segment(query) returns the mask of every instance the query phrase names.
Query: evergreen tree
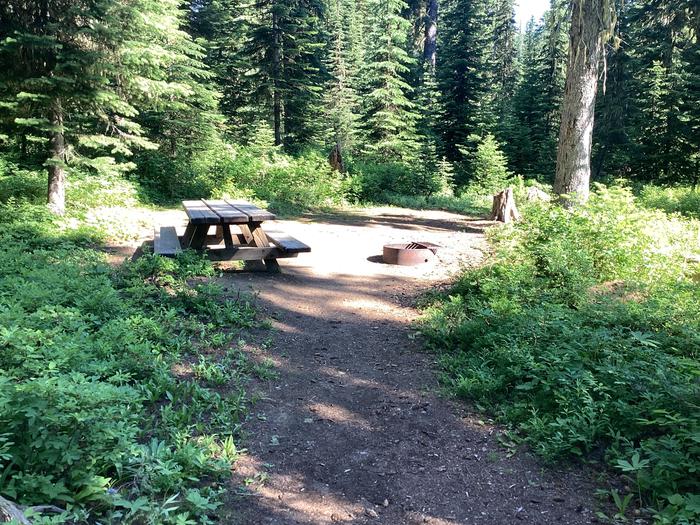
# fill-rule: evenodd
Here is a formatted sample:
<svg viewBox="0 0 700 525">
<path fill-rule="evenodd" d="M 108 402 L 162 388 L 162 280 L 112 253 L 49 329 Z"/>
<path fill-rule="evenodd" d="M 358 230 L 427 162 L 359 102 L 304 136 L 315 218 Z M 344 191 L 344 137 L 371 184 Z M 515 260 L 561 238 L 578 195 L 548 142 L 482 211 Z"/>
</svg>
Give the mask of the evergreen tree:
<svg viewBox="0 0 700 525">
<path fill-rule="evenodd" d="M 137 122 L 140 109 L 152 107 L 159 100 L 182 101 L 194 95 L 192 86 L 185 78 L 193 79 L 199 66 L 190 37 L 179 29 L 180 14 L 177 1 L 134 0 L 130 1 L 84 0 L 57 0 L 52 2 L 32 1 L 0 5 L 0 68 L 3 72 L 0 90 L 6 134 L 24 137 L 42 148 L 49 179 L 48 203 L 60 214 L 65 208 L 66 167 L 69 163 L 82 164 L 97 170 L 131 168 L 134 164 L 127 162 L 134 146 L 157 147 L 143 136 L 143 127 Z M 178 71 L 171 76 L 171 67 Z"/>
<path fill-rule="evenodd" d="M 413 62 L 406 49 L 408 31 L 411 23 L 401 15 L 407 4 L 402 0 L 376 0 L 370 4 L 370 14 L 371 26 L 370 41 L 374 43 L 368 51 L 363 74 L 364 78 L 364 100 L 362 120 L 367 139 L 366 150 L 394 159 L 408 159 L 416 155 L 418 147 L 415 128 L 417 117 L 415 104 L 408 99 L 412 89 L 403 75 L 408 75 Z"/>
<path fill-rule="evenodd" d="M 459 146 L 467 144 L 469 135 L 475 134 L 480 135 L 493 128 L 494 119 L 491 109 L 491 68 L 489 64 L 491 36 L 491 23 L 487 13 L 488 2 L 484 0 L 451 0 L 443 3 L 444 9 L 441 18 L 441 42 L 437 73 L 438 84 L 442 97 L 441 132 L 447 157 L 453 161 L 461 158 Z"/>
<path fill-rule="evenodd" d="M 626 11 L 628 4 L 620 3 L 618 7 L 618 17 L 615 42 L 607 46 L 605 63 L 606 69 L 600 83 L 595 112 L 596 116 L 594 132 L 594 157 L 592 163 L 593 177 L 603 177 L 606 173 L 622 176 L 626 173 L 635 148 L 630 140 L 627 122 L 630 105 L 629 85 L 632 80 L 629 75 L 630 67 L 630 57 L 625 45 L 629 40 L 628 30 L 629 26 Z"/>
<path fill-rule="evenodd" d="M 629 40 L 630 65 L 635 72 L 627 87 L 632 106 L 627 125 L 631 140 L 637 146 L 629 167 L 631 173 L 646 179 L 670 182 L 682 180 L 693 181 L 697 179 L 697 163 L 700 140 L 693 129 L 698 119 L 697 106 L 687 102 L 692 100 L 693 84 L 697 85 L 697 76 L 692 73 L 694 66 L 697 73 L 697 26 L 698 4 L 690 0 L 675 2 L 664 0 L 641 0 L 632 4 L 629 10 L 629 23 L 631 30 Z"/>
<path fill-rule="evenodd" d="M 257 128 L 256 122 L 260 120 L 270 122 L 274 131 L 274 143 L 292 148 L 314 141 L 320 131 L 315 110 L 321 103 L 321 96 L 326 76 L 324 69 L 325 36 L 322 31 L 322 22 L 325 16 L 325 4 L 320 0 L 262 0 L 256 3 L 240 6 L 233 2 L 217 6 L 212 2 L 213 11 L 225 14 L 227 23 L 214 28 L 212 52 L 210 58 L 221 79 L 231 84 L 224 94 L 222 108 L 246 140 L 250 139 L 249 131 Z"/>
<path fill-rule="evenodd" d="M 521 78 L 514 95 L 513 103 L 516 137 L 514 144 L 507 144 L 504 149 L 511 160 L 511 167 L 519 173 L 531 175 L 540 175 L 551 181 L 554 175 L 559 118 L 566 68 L 568 17 L 568 2 L 560 0 L 551 0 L 551 4 L 541 23 L 537 24 L 532 20 L 528 23 L 521 47 Z"/>
<path fill-rule="evenodd" d="M 492 88 L 494 92 L 493 103 L 493 109 L 496 119 L 496 126 L 495 130 L 499 137 L 504 141 L 512 130 L 512 118 L 513 99 L 517 82 L 516 58 L 517 54 L 516 45 L 516 31 L 514 12 L 514 0 L 496 0 L 493 9 L 492 34 L 493 34 L 491 55 L 489 63 L 493 69 L 493 79 Z"/>
<path fill-rule="evenodd" d="M 616 21 L 616 15 L 614 3 L 595 0 L 573 0 L 572 5 L 573 16 L 571 21 L 569 55 L 565 87 L 561 111 L 561 121 L 557 151 L 556 173 L 553 187 L 554 193 L 562 197 L 562 205 L 571 206 L 587 200 L 589 193 L 591 152 L 595 104 L 597 94 L 600 65 L 604 56 L 604 49 L 614 32 Z"/>
<path fill-rule="evenodd" d="M 358 118 L 359 102 L 356 89 L 359 81 L 357 75 L 359 62 L 358 55 L 360 51 L 358 37 L 361 33 L 358 29 L 359 19 L 354 0 L 329 0 L 328 11 L 328 24 L 329 48 L 327 69 L 331 77 L 324 95 L 325 116 L 329 130 L 329 142 L 341 159 L 346 149 L 353 146 L 358 137 Z"/>
<path fill-rule="evenodd" d="M 522 174 L 532 174 L 536 172 L 538 151 L 535 147 L 536 138 L 543 135 L 542 115 L 544 114 L 542 96 L 538 83 L 538 73 L 537 62 L 539 50 L 542 44 L 543 32 L 542 25 L 537 25 L 533 17 L 526 24 L 524 33 L 519 36 L 518 65 L 518 79 L 513 96 L 511 109 L 512 119 L 509 129 L 500 132 L 508 134 L 504 141 L 504 150 L 509 160 L 510 167 L 515 171 Z"/>
<path fill-rule="evenodd" d="M 206 49 L 206 62 L 214 76 L 213 80 L 221 94 L 218 106 L 220 111 L 226 118 L 229 131 L 234 139 L 244 141 L 250 139 L 252 124 L 266 119 L 269 114 L 267 106 L 258 103 L 251 98 L 245 74 L 252 67 L 249 58 L 244 56 L 242 52 L 250 30 L 249 26 L 246 22 L 248 18 L 244 16 L 244 6 L 241 0 L 195 0 L 190 4 L 189 15 L 189 27 L 192 34 Z"/>
</svg>

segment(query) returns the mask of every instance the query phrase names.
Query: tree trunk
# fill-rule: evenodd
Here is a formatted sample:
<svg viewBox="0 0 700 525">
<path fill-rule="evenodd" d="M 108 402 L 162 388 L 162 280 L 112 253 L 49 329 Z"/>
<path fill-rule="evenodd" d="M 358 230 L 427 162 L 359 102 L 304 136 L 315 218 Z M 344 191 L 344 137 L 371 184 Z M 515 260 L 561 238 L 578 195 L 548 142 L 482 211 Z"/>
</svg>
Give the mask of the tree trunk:
<svg viewBox="0 0 700 525">
<path fill-rule="evenodd" d="M 273 76 L 273 104 L 274 126 L 274 137 L 275 145 L 279 146 L 283 144 L 283 136 L 282 111 L 283 111 L 281 90 L 282 62 L 282 39 L 281 39 L 278 15 L 273 7 L 272 19 L 273 33 Z"/>
<path fill-rule="evenodd" d="M 518 221 L 521 217 L 519 212 L 516 207 L 513 190 L 512 188 L 507 188 L 493 196 L 493 202 L 491 214 L 491 219 L 497 221 L 508 223 L 512 221 Z"/>
<path fill-rule="evenodd" d="M 558 195 L 568 197 L 561 200 L 567 206 L 586 201 L 589 194 L 591 149 L 599 66 L 602 56 L 604 43 L 609 37 L 609 33 L 614 25 L 614 19 L 611 26 L 610 0 L 572 0 L 572 17 L 570 33 L 569 59 L 561 112 L 561 121 L 558 146 L 554 192 Z"/>
<path fill-rule="evenodd" d="M 51 210 L 55 213 L 61 215 L 65 213 L 65 187 L 66 183 L 65 160 L 65 142 L 63 126 L 63 113 L 60 101 L 57 99 L 51 107 L 50 119 L 51 123 L 50 140 L 50 147 L 51 157 L 48 162 L 48 189 L 47 202 Z"/>
<path fill-rule="evenodd" d="M 438 11 L 439 5 L 438 0 L 427 0 L 427 4 L 425 28 L 424 61 L 432 72 L 435 72 L 436 62 L 437 40 L 437 27 Z"/>
</svg>

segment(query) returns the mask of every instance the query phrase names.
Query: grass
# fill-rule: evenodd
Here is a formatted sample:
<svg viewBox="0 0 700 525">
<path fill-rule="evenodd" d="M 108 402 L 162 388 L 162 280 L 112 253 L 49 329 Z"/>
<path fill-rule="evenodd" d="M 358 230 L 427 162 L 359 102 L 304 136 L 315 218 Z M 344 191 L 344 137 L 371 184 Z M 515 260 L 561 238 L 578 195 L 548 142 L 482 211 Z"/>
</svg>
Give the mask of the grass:
<svg viewBox="0 0 700 525">
<path fill-rule="evenodd" d="M 515 226 L 493 230 L 491 236 L 495 254 L 488 266 L 465 273 L 448 294 L 439 297 L 427 308 L 421 328 L 439 357 L 446 387 L 455 395 L 471 401 L 517 431 L 517 437 L 549 461 L 573 458 L 605 461 L 611 469 L 626 478 L 636 505 L 648 509 L 658 523 L 693 523 L 700 518 L 700 483 L 697 476 L 700 466 L 700 364 L 700 291 L 697 286 L 700 270 L 687 256 L 700 251 L 700 223 L 643 208 L 627 189 L 600 187 L 586 207 L 571 212 L 545 204 L 525 208 L 526 220 Z"/>
</svg>

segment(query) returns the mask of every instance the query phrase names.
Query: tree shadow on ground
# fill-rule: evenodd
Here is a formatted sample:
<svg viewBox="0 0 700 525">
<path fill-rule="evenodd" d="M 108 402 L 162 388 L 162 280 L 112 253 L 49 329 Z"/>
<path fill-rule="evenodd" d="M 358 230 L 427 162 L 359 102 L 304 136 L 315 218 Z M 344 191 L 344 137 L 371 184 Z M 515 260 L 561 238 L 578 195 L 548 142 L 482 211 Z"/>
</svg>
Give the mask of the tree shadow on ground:
<svg viewBox="0 0 700 525">
<path fill-rule="evenodd" d="M 593 514 L 593 485 L 587 474 L 544 469 L 538 461 L 525 452 L 512 457 L 498 443 L 499 431 L 470 412 L 468 406 L 439 397 L 432 356 L 424 352 L 410 325 L 415 315 L 410 306 L 421 287 L 408 277 L 342 274 L 319 276 L 311 268 L 287 267 L 282 275 L 226 275 L 221 280 L 231 293 L 252 289 L 259 291 L 258 304 L 273 319 L 277 333 L 272 347 L 251 357 L 271 360 L 279 377 L 252 385 L 260 397 L 246 426 L 248 452 L 238 464 L 231 486 L 224 522 L 233 524 L 418 523 L 446 524 L 563 523 L 589 523 Z"/>
</svg>

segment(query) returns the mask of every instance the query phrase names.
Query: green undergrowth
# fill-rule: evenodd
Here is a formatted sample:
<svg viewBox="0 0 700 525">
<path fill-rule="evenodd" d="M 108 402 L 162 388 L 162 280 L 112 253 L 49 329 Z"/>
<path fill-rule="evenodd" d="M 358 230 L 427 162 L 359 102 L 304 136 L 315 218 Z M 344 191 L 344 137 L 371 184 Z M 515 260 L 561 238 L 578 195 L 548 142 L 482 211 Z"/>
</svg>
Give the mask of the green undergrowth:
<svg viewBox="0 0 700 525">
<path fill-rule="evenodd" d="M 404 208 L 428 210 L 441 210 L 468 215 L 484 216 L 490 209 L 491 196 L 472 194 L 464 194 L 460 196 L 444 195 L 420 196 L 413 196 L 387 193 L 382 195 L 380 199 L 375 199 L 373 203 L 380 204 L 388 204 Z"/>
<path fill-rule="evenodd" d="M 685 216 L 700 219 L 700 190 L 686 186 L 672 187 L 662 187 L 649 184 L 644 186 L 639 192 L 639 202 L 646 207 L 660 209 L 669 213 L 679 213 Z"/>
<path fill-rule="evenodd" d="M 101 239 L 93 230 L 52 218 L 43 207 L 10 202 L 0 205 L 0 495 L 25 505 L 55 504 L 66 512 L 48 517 L 35 517 L 34 523 L 105 523 L 194 524 L 211 522 L 223 489 L 217 484 L 228 477 L 238 454 L 236 441 L 246 410 L 245 380 L 252 368 L 237 345 L 243 331 L 256 325 L 255 311 L 245 299 L 223 300 L 220 289 L 209 281 L 215 270 L 200 256 L 188 252 L 173 260 L 147 254 L 116 268 L 107 264 L 103 255 L 92 247 Z"/>
<path fill-rule="evenodd" d="M 515 226 L 491 229 L 493 256 L 486 266 L 465 272 L 450 291 L 427 306 L 421 328 L 442 364 L 444 382 L 449 391 L 474 403 L 513 428 L 512 439 L 524 442 L 549 461 L 575 457 L 593 460 L 602 459 L 626 479 L 637 506 L 649 508 L 659 523 L 698 523 L 700 516 L 700 267 L 692 261 L 700 251 L 699 223 L 641 207 L 628 189 L 599 187 L 587 205 L 572 212 L 554 205 L 525 206 L 525 219 Z"/>
</svg>

